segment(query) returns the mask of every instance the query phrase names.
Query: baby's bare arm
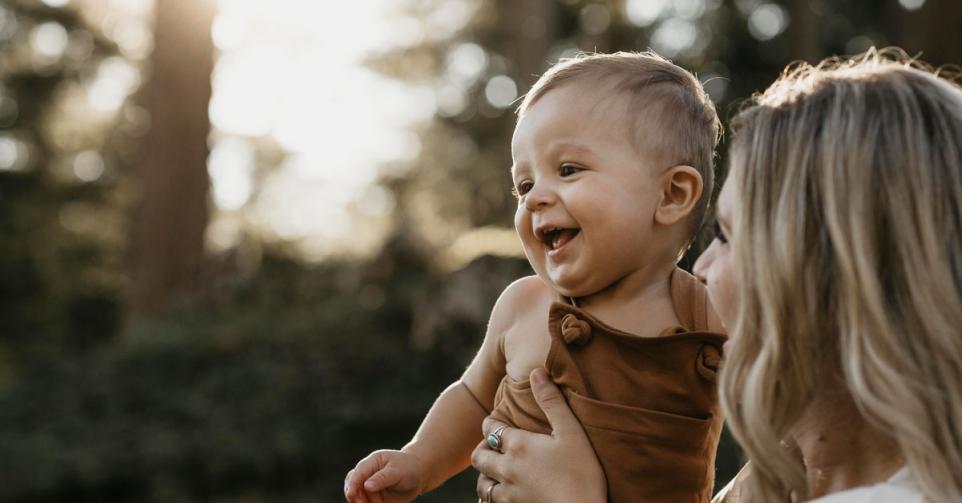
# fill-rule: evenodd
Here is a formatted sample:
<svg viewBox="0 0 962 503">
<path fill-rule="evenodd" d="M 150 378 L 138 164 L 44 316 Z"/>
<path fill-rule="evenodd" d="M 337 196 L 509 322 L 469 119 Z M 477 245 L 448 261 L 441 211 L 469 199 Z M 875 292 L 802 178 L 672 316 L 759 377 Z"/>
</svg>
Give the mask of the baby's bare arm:
<svg viewBox="0 0 962 503">
<path fill-rule="evenodd" d="M 401 450 L 414 454 L 426 465 L 432 467 L 426 490 L 434 489 L 446 480 L 469 466 L 471 453 L 482 437 L 481 422 L 491 411 L 496 390 L 506 371 L 507 358 L 504 351 L 504 335 L 527 307 L 532 298 L 533 281 L 541 282 L 536 278 L 524 278 L 509 285 L 495 303 L 482 345 L 477 354 L 460 379 L 445 390 L 432 407 L 412 441 Z"/>
<path fill-rule="evenodd" d="M 449 386 L 438 398 L 428 413 L 414 437 L 402 450 L 415 456 L 426 470 L 422 482 L 421 493 L 433 490 L 444 482 L 469 466 L 471 452 L 481 439 L 481 424 L 487 413 L 471 395 L 462 383 L 458 381 Z"/>
<path fill-rule="evenodd" d="M 359 463 L 348 477 L 345 489 L 349 501 L 355 501 L 353 495 L 363 492 L 362 486 L 373 492 L 390 491 L 391 487 L 406 486 L 399 498 L 384 498 L 390 501 L 410 501 L 410 497 L 432 490 L 469 466 L 471 453 L 482 437 L 481 422 L 490 413 L 497 387 L 504 376 L 507 361 L 504 351 L 503 336 L 511 326 L 517 314 L 531 298 L 531 277 L 510 284 L 495 304 L 481 348 L 461 378 L 444 390 L 432 406 L 412 440 L 400 451 L 378 451 Z M 363 485 L 369 477 L 373 481 L 367 486 Z"/>
</svg>

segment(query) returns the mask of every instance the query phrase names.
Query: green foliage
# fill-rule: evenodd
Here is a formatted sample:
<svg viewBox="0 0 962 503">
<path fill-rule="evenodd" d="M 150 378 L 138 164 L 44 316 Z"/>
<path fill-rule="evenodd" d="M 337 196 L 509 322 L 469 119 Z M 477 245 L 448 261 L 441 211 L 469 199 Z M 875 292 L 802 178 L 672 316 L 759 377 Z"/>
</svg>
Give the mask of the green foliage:
<svg viewBox="0 0 962 503">
<path fill-rule="evenodd" d="M 438 393 L 458 377 L 480 342 L 485 320 L 447 309 L 443 299 L 429 295 L 452 283 L 472 291 L 488 307 L 508 281 L 528 271 L 523 260 L 482 257 L 453 275 L 433 276 L 424 271 L 413 255 L 396 245 L 389 256 L 367 264 L 330 264 L 313 268 L 268 255 L 258 275 L 248 283 L 225 286 L 201 302 L 133 328 L 127 336 L 80 352 L 67 350 L 32 360 L 0 388 L 0 501 L 340 501 L 343 476 L 361 457 L 378 448 L 398 448 L 408 440 Z M 469 469 L 422 501 L 472 501 L 476 474 Z M 411 348 L 412 313 L 425 308 L 442 314 L 431 329 L 433 345 L 422 352 Z M 737 467 L 730 443 L 720 456 L 719 482 L 727 480 Z M 383 303 L 375 307 L 358 292 L 373 288 L 383 289 Z"/>
<path fill-rule="evenodd" d="M 16 27 L 9 37 L 0 41 L 0 99 L 13 104 L 0 119 L 0 141 L 5 142 L 4 165 L 0 167 L 0 328 L 0 379 L 36 358 L 54 357 L 66 350 L 79 350 L 111 338 L 118 330 L 122 308 L 123 271 L 121 264 L 126 245 L 123 236 L 128 193 L 125 153 L 135 141 L 122 114 L 99 119 L 71 116 L 67 90 L 89 81 L 101 61 L 119 55 L 115 44 L 107 40 L 97 27 L 87 25 L 77 9 L 54 9 L 39 2 L 19 1 L 0 5 L 4 28 Z M 37 59 L 30 42 L 35 29 L 46 24 L 63 28 L 84 50 L 68 51 L 55 60 Z M 72 170 L 76 154 L 85 150 L 96 151 L 105 164 L 103 174 L 95 180 L 83 181 Z"/>
<path fill-rule="evenodd" d="M 94 500 L 99 501 L 285 500 L 338 501 L 344 474 L 364 455 L 377 448 L 400 447 L 413 433 L 434 397 L 464 369 L 466 345 L 477 346 L 483 326 L 460 326 L 472 335 L 454 334 L 461 344 L 423 352 L 409 349 L 410 296 L 392 294 L 417 290 L 417 278 L 405 278 L 387 288 L 384 306 L 372 309 L 361 304 L 358 297 L 342 290 L 347 267 L 323 267 L 309 271 L 293 263 L 270 259 L 258 279 L 234 292 L 235 298 L 219 307 L 181 311 L 135 328 L 127 337 L 82 353 L 64 354 L 31 363 L 0 391 L 0 501 Z M 465 474 L 461 483 L 433 497 L 471 499 L 474 477 Z"/>
</svg>

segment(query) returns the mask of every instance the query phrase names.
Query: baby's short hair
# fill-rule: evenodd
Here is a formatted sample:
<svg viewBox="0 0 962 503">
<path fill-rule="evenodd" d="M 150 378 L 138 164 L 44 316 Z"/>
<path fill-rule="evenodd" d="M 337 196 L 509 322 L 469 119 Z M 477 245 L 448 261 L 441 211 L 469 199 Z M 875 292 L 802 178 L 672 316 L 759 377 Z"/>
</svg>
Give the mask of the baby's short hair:
<svg viewBox="0 0 962 503">
<path fill-rule="evenodd" d="M 713 186 L 713 171 L 714 155 L 722 130 L 714 105 L 698 80 L 693 74 L 652 52 L 619 52 L 611 54 L 583 54 L 561 60 L 542 75 L 525 96 L 518 110 L 518 115 L 522 117 L 533 104 L 548 92 L 565 84 L 590 80 L 613 87 L 603 87 L 626 95 L 629 99 L 629 113 L 637 116 L 631 124 L 635 147 L 641 152 L 651 153 L 654 159 L 665 167 L 688 164 L 699 172 L 703 181 L 703 190 L 690 219 L 692 231 L 703 222 Z M 644 125 L 652 122 L 657 125 L 657 135 L 650 127 L 646 129 Z"/>
</svg>

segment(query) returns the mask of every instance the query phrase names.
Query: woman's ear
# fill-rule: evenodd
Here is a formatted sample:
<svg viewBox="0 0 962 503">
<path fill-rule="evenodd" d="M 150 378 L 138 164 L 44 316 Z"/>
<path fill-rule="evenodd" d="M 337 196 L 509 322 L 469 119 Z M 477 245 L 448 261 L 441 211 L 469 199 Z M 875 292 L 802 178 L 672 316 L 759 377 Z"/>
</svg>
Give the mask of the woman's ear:
<svg viewBox="0 0 962 503">
<path fill-rule="evenodd" d="M 703 182 L 700 173 L 691 166 L 679 165 L 667 169 L 660 178 L 661 186 L 661 199 L 654 216 L 657 224 L 668 226 L 673 225 L 691 214 L 698 202 L 703 190 Z"/>
</svg>

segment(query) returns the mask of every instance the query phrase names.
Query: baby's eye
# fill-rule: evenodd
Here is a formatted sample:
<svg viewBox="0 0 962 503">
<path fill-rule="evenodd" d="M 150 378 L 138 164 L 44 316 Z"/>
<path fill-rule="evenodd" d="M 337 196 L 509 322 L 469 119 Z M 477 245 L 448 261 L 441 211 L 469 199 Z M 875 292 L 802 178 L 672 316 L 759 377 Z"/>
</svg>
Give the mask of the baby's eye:
<svg viewBox="0 0 962 503">
<path fill-rule="evenodd" d="M 527 180 L 519 183 L 511 189 L 512 194 L 517 198 L 519 198 L 524 195 L 532 189 L 533 183 Z"/>
<path fill-rule="evenodd" d="M 559 171 L 560 176 L 563 177 L 571 176 L 582 169 L 574 165 L 569 164 L 565 164 L 560 166 Z"/>
<path fill-rule="evenodd" d="M 716 221 L 714 224 L 714 230 L 715 238 L 719 240 L 723 244 L 727 244 L 728 240 L 723 231 L 719 223 Z"/>
</svg>

